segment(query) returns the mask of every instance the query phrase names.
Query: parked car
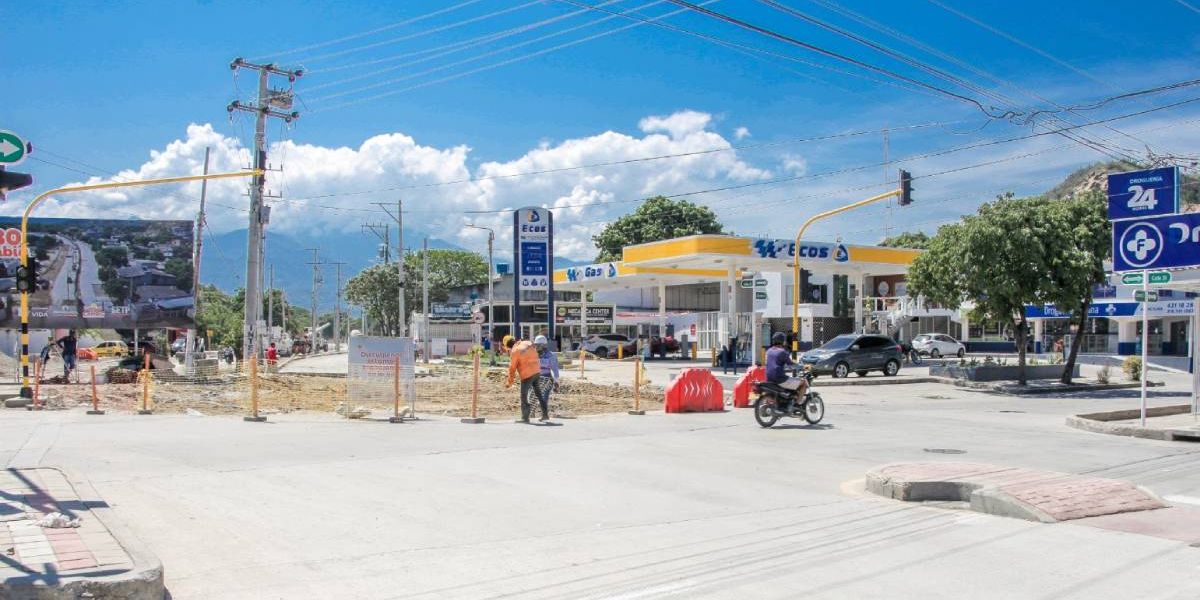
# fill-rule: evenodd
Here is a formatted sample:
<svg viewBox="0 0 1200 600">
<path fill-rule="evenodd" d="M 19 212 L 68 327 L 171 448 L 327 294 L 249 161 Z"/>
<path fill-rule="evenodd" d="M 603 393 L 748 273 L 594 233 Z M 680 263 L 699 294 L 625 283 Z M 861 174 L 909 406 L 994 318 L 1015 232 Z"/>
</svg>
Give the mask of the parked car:
<svg viewBox="0 0 1200 600">
<path fill-rule="evenodd" d="M 172 354 L 178 354 L 186 352 L 186 341 L 187 341 L 185 336 L 181 336 L 171 343 L 171 350 Z"/>
<path fill-rule="evenodd" d="M 680 343 L 671 336 L 661 338 L 657 336 L 650 337 L 651 354 L 661 356 L 676 353 L 680 351 Z"/>
<path fill-rule="evenodd" d="M 832 339 L 819 348 L 803 353 L 799 362 L 818 374 L 831 374 L 836 378 L 843 378 L 854 372 L 863 377 L 870 371 L 880 371 L 886 376 L 893 376 L 898 373 L 903 357 L 900 345 L 890 338 L 882 335 L 872 334 L 843 334 Z"/>
<path fill-rule="evenodd" d="M 113 357 L 120 357 L 125 356 L 129 353 L 129 349 L 125 342 L 119 341 L 102 341 L 91 348 L 98 358 Z"/>
<path fill-rule="evenodd" d="M 944 356 L 956 356 L 962 358 L 965 354 L 965 345 L 947 334 L 921 334 L 914 337 L 912 341 L 913 349 L 922 355 L 927 355 L 933 358 Z"/>
<path fill-rule="evenodd" d="M 623 347 L 623 355 L 630 356 L 636 353 L 636 342 L 623 334 L 606 333 L 602 334 L 594 334 L 585 339 L 581 346 L 583 350 L 602 358 L 618 356 L 618 347 Z"/>
</svg>

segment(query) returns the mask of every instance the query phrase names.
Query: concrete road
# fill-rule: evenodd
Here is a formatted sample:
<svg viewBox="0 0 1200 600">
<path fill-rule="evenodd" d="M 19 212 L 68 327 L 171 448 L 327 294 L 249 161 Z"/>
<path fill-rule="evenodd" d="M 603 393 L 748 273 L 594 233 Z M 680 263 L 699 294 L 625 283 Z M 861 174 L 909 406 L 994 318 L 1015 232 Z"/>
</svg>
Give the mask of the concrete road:
<svg viewBox="0 0 1200 600">
<path fill-rule="evenodd" d="M 748 411 L 684 415 L 608 416 L 566 421 L 559 427 L 524 426 L 507 422 L 467 425 L 445 418 L 402 424 L 337 420 L 324 415 L 292 414 L 258 425 L 230 417 L 85 415 L 81 412 L 0 411 L 0 457 L 9 467 L 58 466 L 87 479 L 162 561 L 173 598 L 757 598 L 1195 598 L 1200 596 L 1200 549 L 1175 541 L 1072 524 L 1041 524 L 954 510 L 905 504 L 862 495 L 857 482 L 869 467 L 894 461 L 959 459 L 1128 479 L 1175 498 L 1200 498 L 1200 446 L 1083 433 L 1063 426 L 1066 413 L 1131 407 L 1137 395 L 1117 391 L 1093 397 L 1002 397 L 935 384 L 823 389 L 828 417 L 819 427 L 758 428 Z M 1186 402 L 1182 388 L 1156 392 L 1154 404 Z"/>
<path fill-rule="evenodd" d="M 288 362 L 279 370 L 283 373 L 316 374 L 338 374 L 345 375 L 348 369 L 347 356 L 346 352 L 336 353 L 318 354 L 310 356 L 294 358 Z"/>
</svg>

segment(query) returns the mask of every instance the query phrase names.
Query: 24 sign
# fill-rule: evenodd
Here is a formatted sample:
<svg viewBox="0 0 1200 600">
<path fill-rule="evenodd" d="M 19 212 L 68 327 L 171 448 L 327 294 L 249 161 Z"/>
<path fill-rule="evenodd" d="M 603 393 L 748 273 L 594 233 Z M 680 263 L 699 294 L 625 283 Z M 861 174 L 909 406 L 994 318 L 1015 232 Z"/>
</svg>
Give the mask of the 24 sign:
<svg viewBox="0 0 1200 600">
<path fill-rule="evenodd" d="M 1108 216 L 1111 221 L 1171 214 L 1178 212 L 1178 169 L 1174 166 L 1133 172 L 1112 174 L 1108 176 Z"/>
</svg>

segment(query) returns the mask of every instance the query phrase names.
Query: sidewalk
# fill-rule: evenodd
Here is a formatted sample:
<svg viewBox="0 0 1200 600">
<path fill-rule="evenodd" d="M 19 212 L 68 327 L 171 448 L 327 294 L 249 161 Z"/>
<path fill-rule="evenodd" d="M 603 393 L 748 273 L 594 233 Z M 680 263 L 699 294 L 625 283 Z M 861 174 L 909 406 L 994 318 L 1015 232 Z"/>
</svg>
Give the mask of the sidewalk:
<svg viewBox="0 0 1200 600">
<path fill-rule="evenodd" d="M 107 504 L 92 495 L 82 498 L 59 470 L 42 469 L 8 469 L 0 472 L 0 598 L 76 598 L 85 592 L 96 598 L 162 599 L 163 593 L 162 570 L 156 560 L 136 560 L 96 514 L 96 510 L 107 510 Z M 78 521 L 79 527 L 43 528 L 38 523 L 44 516 L 56 512 Z"/>
<path fill-rule="evenodd" d="M 1147 411 L 1146 425 L 1142 427 L 1139 409 L 1133 409 L 1073 415 L 1066 418 L 1066 424 L 1075 428 L 1098 433 L 1171 441 L 1200 441 L 1200 420 L 1192 413 L 1190 404 L 1150 407 Z"/>
</svg>

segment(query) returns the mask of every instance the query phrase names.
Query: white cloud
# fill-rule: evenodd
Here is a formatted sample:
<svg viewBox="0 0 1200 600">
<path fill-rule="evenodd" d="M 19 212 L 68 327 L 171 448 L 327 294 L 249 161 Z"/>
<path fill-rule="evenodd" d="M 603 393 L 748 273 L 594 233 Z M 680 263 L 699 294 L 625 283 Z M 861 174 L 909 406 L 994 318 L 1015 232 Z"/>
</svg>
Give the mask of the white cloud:
<svg viewBox="0 0 1200 600">
<path fill-rule="evenodd" d="M 796 176 L 804 175 L 808 169 L 808 163 L 803 157 L 792 154 L 784 154 L 781 161 L 782 170 L 787 173 Z"/>
<path fill-rule="evenodd" d="M 463 226 L 468 222 L 496 229 L 498 256 L 511 247 L 509 213 L 499 211 L 529 205 L 556 207 L 556 254 L 578 260 L 589 260 L 596 253 L 590 238 L 608 221 L 632 210 L 639 199 L 655 194 L 670 194 L 763 181 L 775 176 L 771 171 L 743 161 L 735 151 L 709 152 L 659 160 L 638 160 L 652 157 L 730 148 L 730 141 L 708 128 L 713 120 L 710 114 L 689 110 L 640 120 L 641 136 L 611 130 L 555 143 L 544 140 L 513 159 L 484 161 L 472 169 L 471 148 L 464 145 L 442 148 L 425 145 L 399 131 L 374 136 L 355 147 L 325 147 L 288 140 L 271 144 L 269 162 L 285 170 L 267 175 L 267 190 L 284 193 L 284 201 L 272 201 L 271 230 L 300 235 L 358 231 L 362 222 L 389 219 L 373 203 L 405 198 L 405 226 L 473 249 L 483 247 L 486 234 Z M 90 194 L 85 203 L 73 198 L 69 205 L 50 202 L 40 214 L 51 216 L 192 219 L 197 211 L 200 185 L 193 183 L 117 190 Z M 122 179 L 141 179 L 201 173 L 205 146 L 212 147 L 211 172 L 238 171 L 251 161 L 250 152 L 240 141 L 217 132 L 211 125 L 189 125 L 185 137 L 152 152 L 145 164 L 118 173 Z M 209 226 L 218 232 L 246 227 L 247 179 L 213 181 L 208 188 Z M 609 166 L 580 169 L 574 167 L 597 163 L 619 163 Z M 512 177 L 529 171 L 541 174 Z"/>
<path fill-rule="evenodd" d="M 742 140 L 751 136 L 751 134 L 748 128 L 744 126 L 740 126 L 735 129 L 734 136 L 736 140 Z"/>
</svg>

